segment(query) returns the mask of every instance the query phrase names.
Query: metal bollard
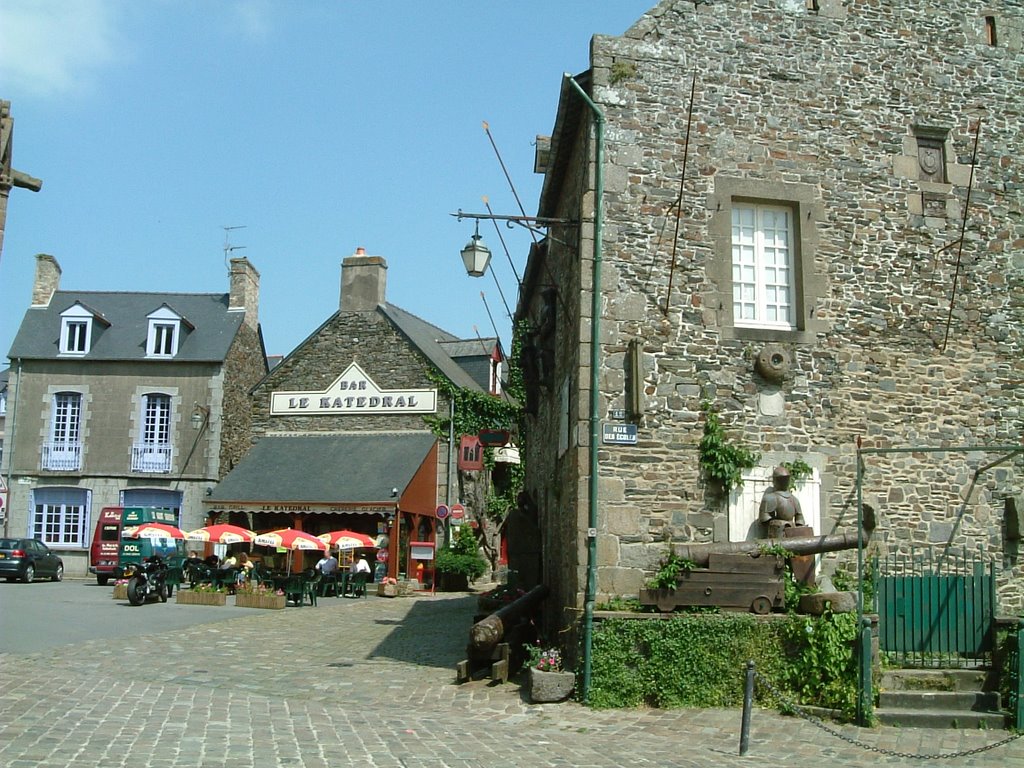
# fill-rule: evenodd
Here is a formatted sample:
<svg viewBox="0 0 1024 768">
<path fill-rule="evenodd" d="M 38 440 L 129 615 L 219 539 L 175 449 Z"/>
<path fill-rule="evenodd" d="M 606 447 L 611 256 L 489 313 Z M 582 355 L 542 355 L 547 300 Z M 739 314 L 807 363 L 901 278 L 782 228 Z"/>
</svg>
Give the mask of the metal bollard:
<svg viewBox="0 0 1024 768">
<path fill-rule="evenodd" d="M 753 660 L 748 660 L 746 667 L 746 674 L 742 718 L 739 754 L 741 756 L 745 756 L 748 750 L 749 744 L 749 734 L 751 713 L 753 696 L 755 667 Z"/>
</svg>

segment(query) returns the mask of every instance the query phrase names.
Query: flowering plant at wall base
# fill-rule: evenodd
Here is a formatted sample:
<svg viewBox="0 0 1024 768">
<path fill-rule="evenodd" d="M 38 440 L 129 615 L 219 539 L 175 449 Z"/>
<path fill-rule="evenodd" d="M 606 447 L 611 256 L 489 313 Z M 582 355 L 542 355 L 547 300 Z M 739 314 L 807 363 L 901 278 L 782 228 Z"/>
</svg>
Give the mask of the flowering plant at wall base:
<svg viewBox="0 0 1024 768">
<path fill-rule="evenodd" d="M 398 583 L 397 579 L 392 577 L 385 577 L 378 583 L 386 585 L 397 585 Z"/>
<path fill-rule="evenodd" d="M 532 645 L 527 647 L 528 666 L 537 670 L 547 672 L 557 672 L 562 671 L 562 657 L 560 651 L 556 648 L 544 648 Z"/>
</svg>

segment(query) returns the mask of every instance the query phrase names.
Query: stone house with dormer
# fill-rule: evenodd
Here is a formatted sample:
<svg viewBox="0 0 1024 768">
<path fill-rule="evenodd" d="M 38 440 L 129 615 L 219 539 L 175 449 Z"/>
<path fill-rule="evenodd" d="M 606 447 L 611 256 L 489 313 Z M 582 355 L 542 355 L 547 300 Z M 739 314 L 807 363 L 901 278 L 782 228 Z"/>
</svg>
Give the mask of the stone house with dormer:
<svg viewBox="0 0 1024 768">
<path fill-rule="evenodd" d="M 99 511 L 106 506 L 157 506 L 175 509 L 182 529 L 198 528 L 204 523 L 201 501 L 247 451 L 250 426 L 249 389 L 267 373 L 266 357 L 258 320 L 259 274 L 246 258 L 231 259 L 228 293 L 164 293 L 84 291 L 61 289 L 61 268 L 53 256 L 38 255 L 31 302 L 10 349 L 5 448 L 0 469 L 10 488 L 4 535 L 38 537 L 62 555 L 68 576 L 85 576 L 91 539 Z"/>
<path fill-rule="evenodd" d="M 437 511 L 462 503 L 467 515 L 453 522 L 469 524 L 480 512 L 487 480 L 482 471 L 459 471 L 456 451 L 460 435 L 436 435 L 430 422 L 447 423 L 453 406 L 446 387 L 501 397 L 504 356 L 497 338 L 462 339 L 386 301 L 387 263 L 383 257 L 367 255 L 362 248 L 342 261 L 339 309 L 274 367 L 252 390 L 252 441 L 243 460 L 203 502 L 209 518 L 261 531 L 290 527 L 317 535 L 346 529 L 372 537 L 379 546 L 379 573 L 414 578 L 431 584 L 432 561 L 416 557 L 432 546 L 443 546 L 450 521 Z M 293 569 L 305 566 L 300 555 L 290 559 Z"/>
<path fill-rule="evenodd" d="M 858 489 L 877 520 L 870 546 L 909 551 L 912 546 L 983 548 L 998 561 L 997 589 L 1004 608 L 1024 607 L 1018 547 L 1022 462 L 1024 383 L 1024 5 L 971 0 L 874 3 L 855 0 L 662 0 L 619 37 L 593 37 L 588 71 L 564 77 L 552 136 L 538 145 L 538 169 L 545 174 L 537 216 L 553 219 L 552 236 L 531 251 L 517 314 L 535 329 L 524 355 L 529 416 L 524 503 L 510 523 L 511 568 L 552 588 L 547 619 L 552 632 L 573 626 L 595 601 L 638 594 L 670 543 L 744 541 L 756 532 L 757 500 L 775 465 L 800 459 L 813 473 L 798 491 L 818 533 L 857 531 Z M 698 458 L 706 406 L 716 410 L 730 439 L 761 454 L 742 487 L 724 499 L 705 484 Z M 863 488 L 857 486 L 858 443 L 865 449 L 907 451 L 866 457 Z"/>
</svg>

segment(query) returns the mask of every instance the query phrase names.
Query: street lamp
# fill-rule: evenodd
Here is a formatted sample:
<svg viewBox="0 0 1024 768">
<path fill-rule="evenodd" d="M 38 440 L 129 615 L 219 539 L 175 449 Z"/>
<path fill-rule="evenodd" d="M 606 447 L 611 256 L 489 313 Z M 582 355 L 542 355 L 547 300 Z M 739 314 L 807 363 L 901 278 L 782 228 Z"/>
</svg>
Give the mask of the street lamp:
<svg viewBox="0 0 1024 768">
<path fill-rule="evenodd" d="M 190 418 L 190 423 L 194 430 L 198 430 L 205 426 L 209 419 L 210 412 L 209 409 L 204 407 L 197 403 L 195 403 Z"/>
<path fill-rule="evenodd" d="M 479 231 L 479 223 L 477 219 L 474 234 L 469 242 L 461 251 L 461 256 L 468 275 L 472 277 L 482 277 L 486 271 L 491 257 L 491 251 L 482 241 Z"/>
</svg>

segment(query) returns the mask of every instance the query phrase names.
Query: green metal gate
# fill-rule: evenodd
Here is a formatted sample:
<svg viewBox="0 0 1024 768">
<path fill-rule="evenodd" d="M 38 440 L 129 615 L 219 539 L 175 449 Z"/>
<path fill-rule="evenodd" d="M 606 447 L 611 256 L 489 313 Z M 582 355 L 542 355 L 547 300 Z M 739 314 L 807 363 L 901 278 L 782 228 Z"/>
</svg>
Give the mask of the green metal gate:
<svg viewBox="0 0 1024 768">
<path fill-rule="evenodd" d="M 879 617 L 879 649 L 900 666 L 957 667 L 991 664 L 995 638 L 995 564 L 982 553 L 970 554 L 964 549 L 960 556 L 943 549 L 938 557 L 933 547 L 874 560 L 876 610 Z"/>
</svg>

